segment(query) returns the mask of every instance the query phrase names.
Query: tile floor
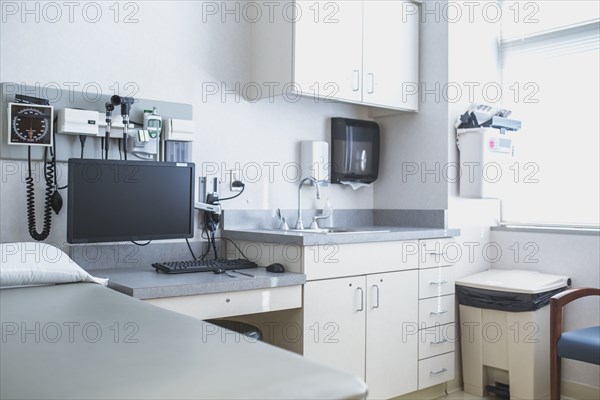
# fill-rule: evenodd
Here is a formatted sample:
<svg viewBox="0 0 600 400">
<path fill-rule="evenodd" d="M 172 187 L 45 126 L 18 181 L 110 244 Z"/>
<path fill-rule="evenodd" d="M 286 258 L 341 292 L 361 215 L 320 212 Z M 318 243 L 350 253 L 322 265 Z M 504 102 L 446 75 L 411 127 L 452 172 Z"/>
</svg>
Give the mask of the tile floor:
<svg viewBox="0 0 600 400">
<path fill-rule="evenodd" d="M 471 394 L 462 391 L 458 391 L 439 398 L 435 400 L 483 400 L 481 398 Z M 482 398 L 486 400 L 488 398 Z"/>
</svg>

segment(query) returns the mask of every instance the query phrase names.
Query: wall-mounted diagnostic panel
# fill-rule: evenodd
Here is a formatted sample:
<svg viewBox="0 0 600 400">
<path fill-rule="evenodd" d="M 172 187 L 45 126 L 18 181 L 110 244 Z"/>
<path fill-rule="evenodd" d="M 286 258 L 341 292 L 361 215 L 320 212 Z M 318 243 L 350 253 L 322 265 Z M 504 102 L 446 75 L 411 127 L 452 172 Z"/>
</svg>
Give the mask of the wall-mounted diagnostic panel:
<svg viewBox="0 0 600 400">
<path fill-rule="evenodd" d="M 23 145 L 52 146 L 53 142 L 52 128 L 53 114 L 53 107 L 48 105 L 41 105 L 18 103 L 9 103 L 7 116 L 9 133 L 8 140 L 8 144 Z"/>
</svg>

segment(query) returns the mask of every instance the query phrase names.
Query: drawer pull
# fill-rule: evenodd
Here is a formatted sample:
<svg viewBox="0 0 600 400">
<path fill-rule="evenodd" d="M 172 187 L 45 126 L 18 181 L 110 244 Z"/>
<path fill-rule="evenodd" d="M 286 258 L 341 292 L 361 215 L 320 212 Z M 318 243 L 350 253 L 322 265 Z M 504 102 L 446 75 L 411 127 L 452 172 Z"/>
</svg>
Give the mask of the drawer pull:
<svg viewBox="0 0 600 400">
<path fill-rule="evenodd" d="M 449 283 L 445 280 L 441 280 L 443 281 L 434 282 L 436 281 L 432 281 L 431 280 L 430 285 L 439 285 L 437 286 Z"/>
<path fill-rule="evenodd" d="M 441 310 L 443 311 L 431 312 L 430 311 L 430 315 L 440 315 L 444 314 L 448 312 L 447 310 Z"/>
<path fill-rule="evenodd" d="M 435 345 L 446 343 L 448 340 L 446 339 L 445 339 L 438 341 L 430 342 L 430 344 Z"/>
<path fill-rule="evenodd" d="M 448 371 L 446 368 L 443 368 L 437 371 L 430 371 L 430 375 L 438 375 Z"/>
</svg>

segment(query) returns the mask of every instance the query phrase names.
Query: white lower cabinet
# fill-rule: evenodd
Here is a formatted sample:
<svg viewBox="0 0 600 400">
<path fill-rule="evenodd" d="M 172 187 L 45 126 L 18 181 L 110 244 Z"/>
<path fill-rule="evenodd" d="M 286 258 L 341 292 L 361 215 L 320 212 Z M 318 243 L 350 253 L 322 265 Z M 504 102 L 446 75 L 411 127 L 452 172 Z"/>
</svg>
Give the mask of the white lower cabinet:
<svg viewBox="0 0 600 400">
<path fill-rule="evenodd" d="M 417 297 L 418 287 L 414 284 L 418 278 L 417 270 L 390 273 L 367 275 L 367 289 L 368 299 L 367 304 L 366 355 L 366 381 L 369 388 L 368 398 L 377 399 L 386 399 L 417 390 L 417 370 L 416 366 L 418 334 L 412 327 L 417 319 Z"/>
<path fill-rule="evenodd" d="M 366 325 L 364 297 L 366 288 L 366 281 L 364 276 L 308 282 L 304 285 L 304 326 L 303 330 L 304 346 L 303 355 L 310 359 L 364 378 L 365 374 L 365 329 Z"/>
<path fill-rule="evenodd" d="M 301 342 L 280 343 L 290 350 L 300 352 L 307 358 L 363 378 L 368 384 L 368 399 L 388 399 L 454 379 L 455 344 L 458 337 L 455 324 L 454 275 L 453 260 L 449 258 L 454 245 L 452 237 L 437 239 L 304 246 L 296 262 L 292 263 L 284 257 L 269 258 L 265 255 L 284 254 L 290 248 L 280 244 L 260 247 L 261 243 L 247 243 L 261 249 L 262 259 L 256 260 L 260 264 L 282 262 L 289 271 L 305 273 L 307 281 L 303 288 L 303 307 L 301 311 L 290 316 L 290 320 L 301 325 L 303 334 Z"/>
<path fill-rule="evenodd" d="M 410 270 L 320 281 L 306 282 L 304 289 L 304 355 L 308 358 L 359 376 L 366 380 L 369 390 L 369 398 L 376 399 L 390 398 L 417 390 L 418 332 L 412 328 L 418 319 L 418 271 Z"/>
</svg>

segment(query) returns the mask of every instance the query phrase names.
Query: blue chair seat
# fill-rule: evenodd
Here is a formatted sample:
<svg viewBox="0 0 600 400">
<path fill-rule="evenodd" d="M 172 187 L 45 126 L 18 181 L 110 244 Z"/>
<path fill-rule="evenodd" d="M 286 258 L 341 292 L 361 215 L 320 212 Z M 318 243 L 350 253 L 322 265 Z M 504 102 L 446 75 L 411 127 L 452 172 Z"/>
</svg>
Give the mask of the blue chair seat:
<svg viewBox="0 0 600 400">
<path fill-rule="evenodd" d="M 557 351 L 559 357 L 577 360 L 598 365 L 600 365 L 600 326 L 596 326 L 594 327 L 564 332 L 563 332 L 558 341 L 557 346 Z"/>
</svg>

